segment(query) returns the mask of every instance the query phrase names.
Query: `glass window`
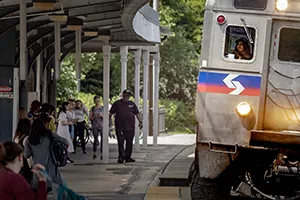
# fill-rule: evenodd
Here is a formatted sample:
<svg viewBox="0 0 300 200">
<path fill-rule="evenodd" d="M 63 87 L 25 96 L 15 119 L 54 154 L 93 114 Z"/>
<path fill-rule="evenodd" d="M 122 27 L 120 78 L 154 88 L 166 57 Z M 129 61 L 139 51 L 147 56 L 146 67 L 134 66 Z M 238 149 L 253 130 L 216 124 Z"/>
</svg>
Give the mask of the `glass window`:
<svg viewBox="0 0 300 200">
<path fill-rule="evenodd" d="M 300 29 L 290 28 L 282 28 L 280 32 L 279 48 L 278 53 L 278 58 L 280 61 L 295 62 L 300 62 Z"/>
<path fill-rule="evenodd" d="M 265 10 L 267 5 L 267 0 L 234 0 L 234 6 L 238 9 L 248 9 L 253 10 L 251 9 L 260 10 Z"/>
<path fill-rule="evenodd" d="M 255 43 L 255 29 L 250 27 L 247 27 L 247 28 L 249 32 L 249 37 L 250 35 L 253 42 L 252 44 L 251 44 L 249 39 L 244 28 L 245 27 L 237 26 L 228 26 L 226 30 L 225 46 L 224 51 L 224 57 L 230 60 L 249 60 L 253 59 Z"/>
</svg>

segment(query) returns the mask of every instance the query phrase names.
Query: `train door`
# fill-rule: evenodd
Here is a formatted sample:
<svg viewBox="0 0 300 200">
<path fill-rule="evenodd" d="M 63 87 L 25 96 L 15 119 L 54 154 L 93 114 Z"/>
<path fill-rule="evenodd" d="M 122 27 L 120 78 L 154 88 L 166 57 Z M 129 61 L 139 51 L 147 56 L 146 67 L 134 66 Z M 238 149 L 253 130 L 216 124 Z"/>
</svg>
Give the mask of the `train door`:
<svg viewBox="0 0 300 200">
<path fill-rule="evenodd" d="M 273 23 L 269 67 L 269 71 L 267 87 L 264 120 L 264 129 L 267 130 L 279 131 L 290 130 L 300 130 L 300 77 L 300 23 L 295 21 L 274 20 Z"/>
</svg>

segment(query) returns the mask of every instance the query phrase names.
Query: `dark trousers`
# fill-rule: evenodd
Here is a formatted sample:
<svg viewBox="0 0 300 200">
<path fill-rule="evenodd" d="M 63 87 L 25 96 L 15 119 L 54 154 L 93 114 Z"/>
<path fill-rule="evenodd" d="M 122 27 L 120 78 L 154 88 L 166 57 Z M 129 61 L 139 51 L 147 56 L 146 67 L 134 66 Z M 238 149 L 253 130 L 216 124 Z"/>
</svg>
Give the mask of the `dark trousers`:
<svg viewBox="0 0 300 200">
<path fill-rule="evenodd" d="M 118 141 L 119 159 L 127 159 L 131 158 L 133 145 L 134 134 L 135 136 L 134 130 L 132 131 L 121 131 L 116 129 L 117 141 Z M 126 148 L 124 151 L 124 143 L 126 140 Z"/>
<path fill-rule="evenodd" d="M 102 136 L 103 138 L 103 133 L 102 128 L 93 127 L 93 138 L 94 136 L 93 151 L 96 152 L 97 150 L 97 146 L 99 146 L 99 134 L 100 136 L 100 151 L 102 154 L 103 146 L 103 141 Z"/>
<path fill-rule="evenodd" d="M 84 133 L 85 129 L 85 121 L 81 122 L 77 122 L 75 125 L 75 131 L 73 143 L 74 147 L 74 150 L 76 150 L 77 137 L 79 136 L 79 140 L 81 141 L 81 146 L 83 151 L 85 151 L 86 150 L 85 145 Z"/>
</svg>

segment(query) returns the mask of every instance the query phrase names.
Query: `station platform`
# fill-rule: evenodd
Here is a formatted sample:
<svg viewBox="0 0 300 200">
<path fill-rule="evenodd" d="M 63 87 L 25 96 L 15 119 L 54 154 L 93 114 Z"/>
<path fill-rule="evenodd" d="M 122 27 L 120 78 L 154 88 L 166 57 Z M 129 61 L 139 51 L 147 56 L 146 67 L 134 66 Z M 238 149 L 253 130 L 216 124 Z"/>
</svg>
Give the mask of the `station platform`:
<svg viewBox="0 0 300 200">
<path fill-rule="evenodd" d="M 142 200 L 147 199 L 147 192 L 151 191 L 152 187 L 160 186 L 156 182 L 156 181 L 163 171 L 167 170 L 171 160 L 180 161 L 176 157 L 182 153 L 196 141 L 196 135 L 171 135 L 159 136 L 158 140 L 159 144 L 157 147 L 151 146 L 151 137 L 149 137 L 149 144 L 146 148 L 141 145 L 140 151 L 133 151 L 133 157 L 137 161 L 134 163 L 117 164 L 117 145 L 115 139 L 110 140 L 110 161 L 108 165 L 101 162 L 99 153 L 97 154 L 98 158 L 94 160 L 92 159 L 93 155 L 91 143 L 87 145 L 87 154 L 82 153 L 81 148 L 77 148 L 77 153 L 70 156 L 75 162 L 60 169 L 64 179 L 69 188 L 91 200 L 124 200 Z M 51 200 L 53 199 L 50 194 L 48 199 Z"/>
</svg>

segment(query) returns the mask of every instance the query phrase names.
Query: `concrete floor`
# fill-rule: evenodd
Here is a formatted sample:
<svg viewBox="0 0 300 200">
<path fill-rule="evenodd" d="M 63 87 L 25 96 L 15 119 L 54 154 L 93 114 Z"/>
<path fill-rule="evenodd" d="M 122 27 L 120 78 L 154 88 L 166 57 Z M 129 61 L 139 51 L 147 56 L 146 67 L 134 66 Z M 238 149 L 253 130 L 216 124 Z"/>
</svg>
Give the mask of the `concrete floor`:
<svg viewBox="0 0 300 200">
<path fill-rule="evenodd" d="M 125 164 L 117 164 L 117 148 L 115 140 L 110 140 L 110 164 L 105 164 L 101 162 L 99 153 L 96 160 L 92 160 L 92 148 L 90 144 L 88 146 L 86 155 L 82 154 L 81 148 L 77 148 L 77 153 L 71 156 L 75 163 L 67 166 L 61 169 L 61 172 L 69 188 L 91 199 L 95 199 L 120 200 L 124 199 L 129 200 L 143 200 L 147 191 L 149 186 L 157 175 L 171 159 L 189 145 L 195 143 L 195 135 L 173 135 L 169 136 L 160 136 L 158 140 L 160 145 L 156 147 L 150 145 L 147 147 L 141 147 L 139 152 L 134 151 L 132 157 L 137 160 L 135 163 Z M 152 143 L 151 138 L 149 138 L 149 143 Z"/>
</svg>

